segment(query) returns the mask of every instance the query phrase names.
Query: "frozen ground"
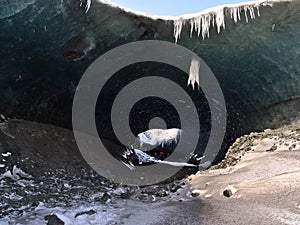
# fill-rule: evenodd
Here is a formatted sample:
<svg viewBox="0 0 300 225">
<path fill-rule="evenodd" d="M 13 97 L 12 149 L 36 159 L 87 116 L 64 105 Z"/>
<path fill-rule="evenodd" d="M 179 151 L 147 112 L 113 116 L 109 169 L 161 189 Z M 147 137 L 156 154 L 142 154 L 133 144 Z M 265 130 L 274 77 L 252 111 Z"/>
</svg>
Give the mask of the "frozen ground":
<svg viewBox="0 0 300 225">
<path fill-rule="evenodd" d="M 140 188 L 136 187 L 129 187 L 113 184 L 96 175 L 85 166 L 79 165 L 80 157 L 73 149 L 73 157 L 67 159 L 61 154 L 62 150 L 68 151 L 67 146 L 72 147 L 72 136 L 68 137 L 69 131 L 56 127 L 23 121 L 9 121 L 0 132 L 1 165 L 5 165 L 1 169 L 0 224 L 122 224 L 300 224 L 300 218 L 300 128 L 298 124 L 274 130 L 267 130 L 261 133 L 254 133 L 237 139 L 230 149 L 225 159 L 219 164 L 206 171 L 199 172 L 180 181 Z M 53 165 L 50 151 L 54 151 L 59 147 L 59 156 Z M 52 142 L 56 139 L 56 146 L 46 146 L 44 141 Z M 23 152 L 19 151 L 21 146 L 25 146 Z"/>
</svg>

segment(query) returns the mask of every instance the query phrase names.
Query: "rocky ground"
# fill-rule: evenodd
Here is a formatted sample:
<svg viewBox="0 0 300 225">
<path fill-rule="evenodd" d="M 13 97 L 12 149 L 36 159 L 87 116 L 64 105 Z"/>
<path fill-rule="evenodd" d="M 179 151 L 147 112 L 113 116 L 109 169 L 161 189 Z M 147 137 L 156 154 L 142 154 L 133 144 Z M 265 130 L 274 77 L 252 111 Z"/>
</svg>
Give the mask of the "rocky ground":
<svg viewBox="0 0 300 225">
<path fill-rule="evenodd" d="M 68 216 L 76 218 L 86 214 L 96 214 L 96 210 L 88 208 L 92 205 L 100 211 L 110 211 L 102 215 L 105 217 L 111 212 L 110 205 L 117 205 L 121 204 L 125 201 L 137 201 L 143 203 L 153 203 L 166 200 L 170 198 L 170 193 L 173 193 L 182 186 L 183 181 L 174 181 L 169 183 L 151 186 L 152 187 L 131 187 L 115 184 L 103 178 L 93 171 L 85 162 L 76 146 L 72 131 L 48 125 L 30 122 L 22 120 L 11 120 L 7 121 L 3 120 L 0 124 L 0 216 L 0 224 L 11 221 L 17 221 L 22 224 L 34 224 L 34 221 L 23 221 L 36 210 L 42 211 L 40 217 L 35 223 L 40 225 L 42 220 L 46 225 L 43 213 L 52 213 L 51 209 L 58 209 L 64 212 L 68 209 L 76 214 Z M 49 224 L 55 224 L 52 217 L 47 217 Z M 104 225 L 107 221 L 110 225 L 111 220 L 102 219 Z M 99 224 L 99 217 L 95 222 L 90 224 Z M 69 222 L 73 225 L 77 220 Z M 78 205 L 82 206 L 80 209 Z"/>
<path fill-rule="evenodd" d="M 85 164 L 77 148 L 71 131 L 49 125 L 39 124 L 21 120 L 3 120 L 0 126 L 0 224 L 47 224 L 51 225 L 60 224 L 300 224 L 300 128 L 299 123 L 274 130 L 266 130 L 260 133 L 252 133 L 236 140 L 222 162 L 208 170 L 199 172 L 185 179 L 168 183 L 141 188 L 137 187 L 127 187 L 111 183 L 93 172 L 89 166 Z"/>
</svg>

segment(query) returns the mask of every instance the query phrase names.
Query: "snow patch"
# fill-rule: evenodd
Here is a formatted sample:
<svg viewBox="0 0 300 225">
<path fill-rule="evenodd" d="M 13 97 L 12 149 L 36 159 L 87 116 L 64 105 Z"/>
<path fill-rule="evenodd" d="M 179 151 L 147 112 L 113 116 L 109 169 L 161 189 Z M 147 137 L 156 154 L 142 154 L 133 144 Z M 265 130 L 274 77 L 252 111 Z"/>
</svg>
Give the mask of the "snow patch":
<svg viewBox="0 0 300 225">
<path fill-rule="evenodd" d="M 212 162 L 211 161 L 207 161 L 198 165 L 200 166 L 198 167 L 201 167 L 205 169 L 207 169 L 212 166 Z"/>
<path fill-rule="evenodd" d="M 67 225 L 96 224 L 104 224 L 102 225 L 115 224 L 119 219 L 116 214 L 116 210 L 108 206 L 96 203 L 87 204 L 83 202 L 78 204 L 77 204 L 70 207 L 66 208 L 59 207 L 51 208 L 46 207 L 42 202 L 36 207 L 34 211 L 29 214 L 25 215 L 26 217 L 31 218 L 30 223 L 34 225 L 41 224 L 46 224 L 44 219 L 45 215 L 51 215 L 51 214 L 55 215 Z M 91 210 L 96 212 L 93 214 L 85 214 L 76 217 L 77 214 L 83 212 L 87 212 Z M 21 218 L 16 218 L 15 221 L 17 224 Z M 6 220 L 0 218 L 0 223 Z"/>
<path fill-rule="evenodd" d="M 5 179 L 3 178 L 8 178 L 12 180 L 17 182 L 20 186 L 26 187 L 27 186 L 31 186 L 33 182 L 33 181 L 29 179 L 32 179 L 33 177 L 31 175 L 25 172 L 21 169 L 14 165 L 12 171 L 9 170 L 5 172 L 0 176 L 0 180 Z"/>
<path fill-rule="evenodd" d="M 13 200 L 19 200 L 23 199 L 23 197 L 15 193 L 12 193 L 8 194 L 10 193 L 5 193 L 3 196 L 8 199 Z"/>
<path fill-rule="evenodd" d="M 10 152 L 8 152 L 0 154 L 4 157 L 8 157 L 12 155 Z"/>
</svg>

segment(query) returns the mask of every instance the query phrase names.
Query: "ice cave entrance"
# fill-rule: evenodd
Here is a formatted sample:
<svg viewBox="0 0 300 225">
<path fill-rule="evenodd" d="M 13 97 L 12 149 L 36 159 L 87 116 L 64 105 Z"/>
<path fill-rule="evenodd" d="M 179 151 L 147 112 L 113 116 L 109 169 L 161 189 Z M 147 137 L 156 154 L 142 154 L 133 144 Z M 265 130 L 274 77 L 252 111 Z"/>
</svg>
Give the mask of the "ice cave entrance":
<svg viewBox="0 0 300 225">
<path fill-rule="evenodd" d="M 180 0 L 163 0 L 165 1 L 157 0 L 114 0 L 112 1 L 122 7 L 136 11 L 152 15 L 163 16 L 180 16 L 185 14 L 196 13 L 209 8 L 222 5 L 229 4 L 233 4 L 250 1 L 248 0 L 212 0 L 208 1 L 200 0 L 190 0 L 188 3 L 184 1 Z"/>
</svg>

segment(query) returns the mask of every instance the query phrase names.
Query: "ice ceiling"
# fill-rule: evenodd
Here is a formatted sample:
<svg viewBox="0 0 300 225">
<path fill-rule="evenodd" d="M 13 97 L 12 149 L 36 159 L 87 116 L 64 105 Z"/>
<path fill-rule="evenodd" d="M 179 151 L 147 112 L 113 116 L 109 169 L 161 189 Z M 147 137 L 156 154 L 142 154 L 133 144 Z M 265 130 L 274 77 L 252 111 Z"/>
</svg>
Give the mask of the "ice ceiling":
<svg viewBox="0 0 300 225">
<path fill-rule="evenodd" d="M 104 2 L 91 1 L 65 0 L 61 1 L 43 0 L 21 0 L 19 1 L 5 1 L 1 3 L 0 16 L 0 88 L 0 112 L 8 116 L 32 120 L 71 128 L 71 116 L 72 102 L 77 83 L 88 66 L 98 57 L 109 50 L 126 43 L 142 40 L 160 40 L 174 42 L 195 52 L 204 60 L 214 73 L 220 84 L 227 104 L 229 127 L 227 136 L 236 136 L 250 131 L 276 127 L 299 119 L 300 100 L 300 1 L 267 1 L 219 8 L 177 18 L 169 17 L 157 18 L 139 15 Z M 163 68 L 164 73 L 169 70 L 175 76 L 180 73 L 168 68 Z M 148 63 L 143 70 L 150 70 L 154 66 Z M 187 84 L 187 77 L 183 77 L 182 82 Z"/>
</svg>

